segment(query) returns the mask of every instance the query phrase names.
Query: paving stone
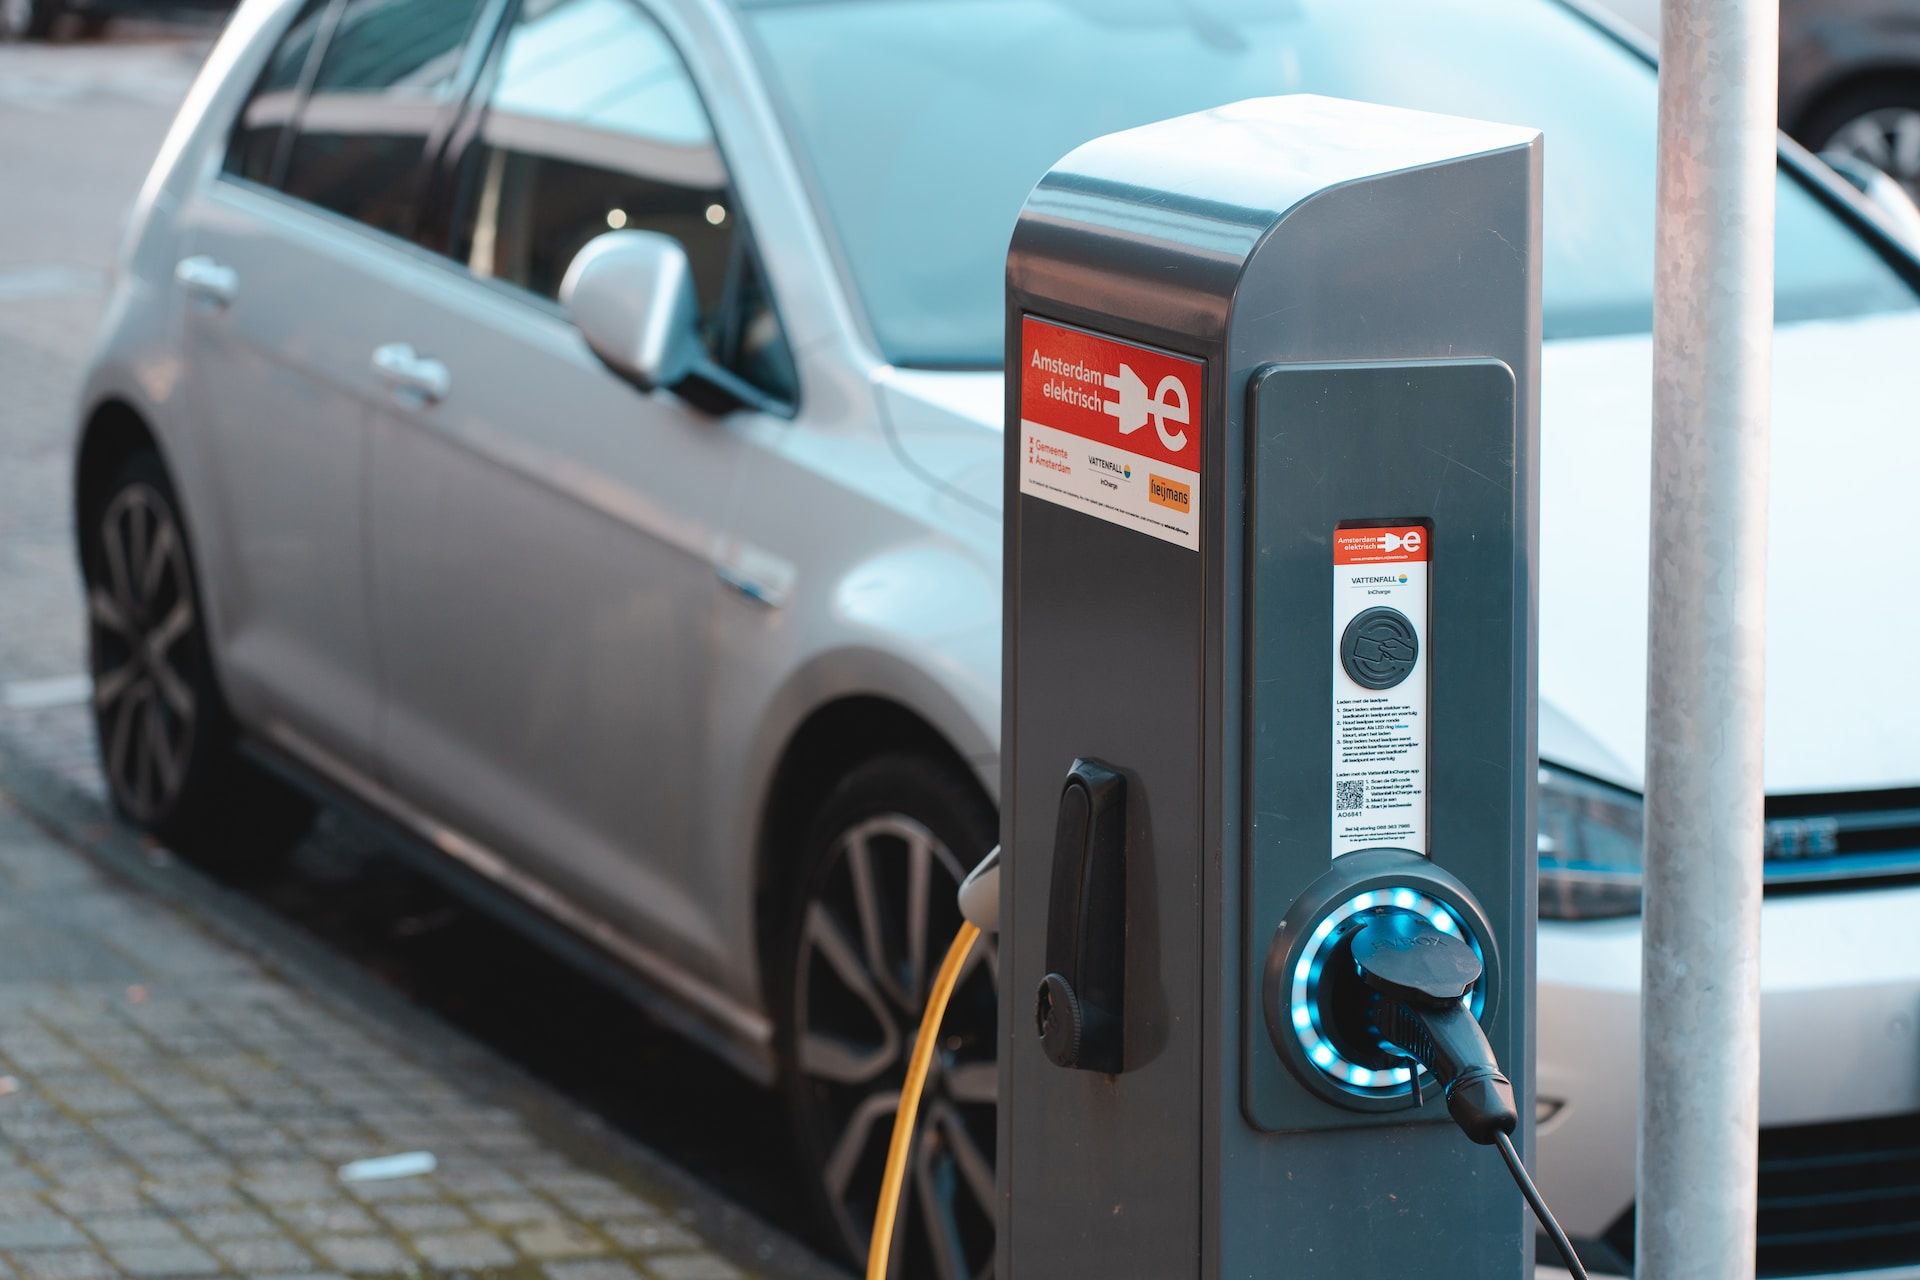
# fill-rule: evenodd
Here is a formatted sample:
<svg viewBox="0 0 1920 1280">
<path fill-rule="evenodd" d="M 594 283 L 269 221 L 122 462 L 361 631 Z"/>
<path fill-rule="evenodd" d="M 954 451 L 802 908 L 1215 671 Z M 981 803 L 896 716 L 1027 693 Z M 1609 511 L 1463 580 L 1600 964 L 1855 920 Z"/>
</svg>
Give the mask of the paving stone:
<svg viewBox="0 0 1920 1280">
<path fill-rule="evenodd" d="M 102 1160 L 59 1164 L 43 1159 L 41 1163 L 54 1183 L 67 1188 L 134 1185 L 142 1181 L 142 1173 L 130 1165 Z"/>
<path fill-rule="evenodd" d="M 263 1213 L 251 1209 L 233 1208 L 191 1214 L 182 1219 L 182 1225 L 195 1236 L 203 1240 L 224 1240 L 257 1237 L 280 1237 L 281 1230 L 278 1224 Z"/>
<path fill-rule="evenodd" d="M 228 1266 L 238 1271 L 255 1273 L 262 1272 L 291 1273 L 311 1270 L 316 1266 L 310 1254 L 291 1241 L 282 1239 L 229 1240 L 214 1243 L 211 1247 Z"/>
<path fill-rule="evenodd" d="M 440 1194 L 436 1182 L 426 1177 L 411 1177 L 341 1184 L 341 1189 L 358 1200 L 373 1203 L 431 1200 L 438 1199 Z"/>
<path fill-rule="evenodd" d="M 466 1228 L 473 1225 L 472 1220 L 464 1211 L 455 1205 L 442 1201 L 387 1205 L 377 1209 L 378 1216 L 396 1228 L 409 1233 L 425 1231 L 441 1231 Z"/>
<path fill-rule="evenodd" d="M 238 1191 L 229 1185 L 218 1182 L 179 1182 L 169 1181 L 147 1186 L 147 1193 L 150 1198 L 169 1209 L 180 1211 L 243 1205 L 245 1201 Z"/>
<path fill-rule="evenodd" d="M 183 1242 L 183 1237 L 174 1225 L 156 1214 L 123 1214 L 82 1218 L 81 1224 L 89 1234 L 102 1243 L 109 1245 Z"/>
<path fill-rule="evenodd" d="M 49 1216 L 0 1220 L 0 1249 L 10 1250 L 51 1248 L 61 1246 L 85 1244 L 85 1239 L 73 1222 L 63 1217 Z"/>
<path fill-rule="evenodd" d="M 373 1218 L 360 1208 L 342 1201 L 329 1203 L 315 1203 L 297 1206 L 276 1206 L 274 1212 L 297 1233 L 329 1234 L 336 1235 L 371 1233 L 378 1230 L 378 1225 Z"/>
<path fill-rule="evenodd" d="M 546 1260 L 602 1254 L 608 1252 L 607 1245 L 578 1225 L 564 1220 L 555 1220 L 513 1231 L 513 1241 L 521 1251 L 536 1259 Z"/>
<path fill-rule="evenodd" d="M 436 1173 L 436 1179 L 442 1186 L 461 1196 L 510 1196 L 524 1191 L 524 1184 L 504 1171 L 475 1163 L 452 1167 L 444 1167 Z"/>
<path fill-rule="evenodd" d="M 94 1280 L 115 1274 L 101 1254 L 88 1249 L 71 1250 L 39 1251 L 13 1254 L 13 1259 L 20 1274 L 32 1280 Z"/>
<path fill-rule="evenodd" d="M 661 1213 L 657 1207 L 636 1196 L 619 1192 L 609 1194 L 599 1193 L 591 1195 L 561 1195 L 556 1197 L 576 1215 L 594 1221 L 599 1221 L 618 1218 L 657 1217 Z"/>
<path fill-rule="evenodd" d="M 256 1200 L 275 1205 L 330 1201 L 337 1198 L 337 1187 L 331 1179 L 311 1178 L 290 1178 L 271 1176 L 252 1176 L 242 1180 L 242 1188 Z"/>
<path fill-rule="evenodd" d="M 560 1214 L 556 1208 L 543 1201 L 516 1198 L 473 1202 L 469 1206 L 473 1213 L 484 1222 L 496 1225 L 507 1226 L 537 1223 L 558 1218 Z"/>
<path fill-rule="evenodd" d="M 498 1237 L 482 1230 L 411 1236 L 412 1247 L 432 1266 L 445 1270 L 454 1270 L 510 1266 L 519 1260 L 514 1250 Z"/>
<path fill-rule="evenodd" d="M 640 1280 L 639 1274 L 626 1263 L 611 1259 L 592 1259 L 549 1263 L 542 1268 L 547 1280 Z"/>
<path fill-rule="evenodd" d="M 708 1253 L 688 1253 L 661 1256 L 649 1260 L 648 1267 L 660 1280 L 745 1280 L 745 1273 L 728 1262 Z"/>
<path fill-rule="evenodd" d="M 152 1181 L 185 1186 L 224 1183 L 235 1174 L 234 1166 L 226 1160 L 209 1154 L 202 1156 L 144 1156 L 139 1160 Z"/>
<path fill-rule="evenodd" d="M 56 1208 L 69 1215 L 81 1215 L 133 1211 L 147 1208 L 146 1202 L 136 1189 L 125 1187 L 102 1187 L 56 1191 L 46 1197 Z"/>
<path fill-rule="evenodd" d="M 378 1237 L 323 1236 L 313 1241 L 314 1248 L 338 1269 L 355 1274 L 387 1274 L 410 1271 L 415 1268 L 412 1260 L 392 1241 Z"/>
<path fill-rule="evenodd" d="M 170 1244 L 135 1244 L 109 1247 L 109 1253 L 117 1268 L 124 1274 L 146 1277 L 155 1276 L 190 1276 L 218 1274 L 223 1268 L 221 1262 L 198 1246 L 181 1242 Z"/>
<path fill-rule="evenodd" d="M 695 1249 L 702 1245 L 697 1235 L 679 1226 L 659 1220 L 634 1221 L 601 1223 L 601 1229 L 623 1249 L 646 1253 Z"/>
</svg>

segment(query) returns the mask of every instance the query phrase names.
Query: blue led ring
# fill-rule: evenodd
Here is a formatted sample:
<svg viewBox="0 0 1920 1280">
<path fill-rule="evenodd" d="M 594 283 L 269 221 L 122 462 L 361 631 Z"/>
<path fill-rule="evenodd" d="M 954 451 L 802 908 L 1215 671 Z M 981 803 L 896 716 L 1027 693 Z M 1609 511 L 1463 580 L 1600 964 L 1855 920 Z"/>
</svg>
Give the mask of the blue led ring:
<svg viewBox="0 0 1920 1280">
<path fill-rule="evenodd" d="M 1366 913 L 1396 909 L 1420 915 L 1441 931 L 1465 938 L 1485 967 L 1485 957 L 1479 941 L 1451 907 L 1418 890 L 1403 887 L 1374 889 L 1355 895 L 1329 913 L 1314 929 L 1291 977 L 1290 1016 L 1294 1032 L 1310 1062 L 1342 1088 L 1359 1096 L 1383 1098 L 1411 1093 L 1413 1074 L 1407 1066 L 1378 1070 L 1350 1061 L 1338 1051 L 1319 1025 L 1318 1011 L 1310 997 L 1328 955 L 1347 921 Z M 1463 999 L 1477 1019 L 1484 1011 L 1486 982 L 1484 976 Z M 1428 1073 L 1422 1068 L 1423 1085 Z"/>
</svg>

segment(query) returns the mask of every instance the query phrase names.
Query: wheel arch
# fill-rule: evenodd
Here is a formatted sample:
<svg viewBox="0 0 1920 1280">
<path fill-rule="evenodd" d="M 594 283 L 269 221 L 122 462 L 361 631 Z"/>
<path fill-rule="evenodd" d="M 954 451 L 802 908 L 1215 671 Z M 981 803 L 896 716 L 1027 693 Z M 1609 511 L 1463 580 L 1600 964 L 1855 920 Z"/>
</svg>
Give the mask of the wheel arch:
<svg viewBox="0 0 1920 1280">
<path fill-rule="evenodd" d="M 104 497 L 105 488 L 113 475 L 129 458 L 143 451 L 157 454 L 170 477 L 175 474 L 159 438 L 143 414 L 124 398 L 110 397 L 98 402 L 85 417 L 76 449 L 73 476 L 74 526 L 77 553 L 84 557 L 86 532 Z M 184 522 L 186 517 L 183 512 L 175 514 Z"/>
<path fill-rule="evenodd" d="M 982 780 L 979 768 L 933 722 L 893 697 L 873 692 L 840 695 L 812 709 L 787 737 L 771 775 L 755 841 L 753 902 L 755 942 L 763 991 L 771 991 L 769 967 L 779 952 L 785 904 L 794 891 L 800 868 L 795 852 L 814 814 L 839 780 L 868 760 L 892 753 L 918 754 L 947 767 L 973 787 L 984 804 L 997 811 L 997 802 Z"/>
<path fill-rule="evenodd" d="M 100 397 L 84 415 L 74 450 L 73 494 L 75 560 L 85 573 L 88 531 L 102 509 L 108 484 L 126 460 L 143 452 L 152 452 L 175 490 L 175 514 L 183 534 L 187 561 L 205 620 L 211 680 L 224 715 L 229 704 L 220 643 L 220 604 L 206 571 L 195 508 L 183 476 L 151 416 L 123 394 L 109 393 Z"/>
</svg>

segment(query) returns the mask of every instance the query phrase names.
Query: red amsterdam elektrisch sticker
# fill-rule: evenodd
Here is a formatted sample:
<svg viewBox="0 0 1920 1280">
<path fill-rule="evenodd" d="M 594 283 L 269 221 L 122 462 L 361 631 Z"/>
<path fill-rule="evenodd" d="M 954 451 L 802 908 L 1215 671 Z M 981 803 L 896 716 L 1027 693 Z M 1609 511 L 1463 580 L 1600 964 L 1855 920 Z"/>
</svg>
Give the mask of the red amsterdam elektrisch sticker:
<svg viewBox="0 0 1920 1280">
<path fill-rule="evenodd" d="M 1197 551 L 1199 543 L 1200 422 L 1204 404 L 1201 362 L 1025 317 L 1022 328 L 1020 491 Z"/>
</svg>

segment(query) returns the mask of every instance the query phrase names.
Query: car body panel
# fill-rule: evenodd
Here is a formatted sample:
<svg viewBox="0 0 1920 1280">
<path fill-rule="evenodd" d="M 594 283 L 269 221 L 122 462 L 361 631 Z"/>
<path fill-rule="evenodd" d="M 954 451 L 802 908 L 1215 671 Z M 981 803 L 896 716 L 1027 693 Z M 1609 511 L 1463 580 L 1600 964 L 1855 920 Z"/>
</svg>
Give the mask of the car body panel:
<svg viewBox="0 0 1920 1280">
<path fill-rule="evenodd" d="M 282 718 L 335 753 L 365 753 L 372 744 L 376 699 L 364 537 L 368 391 L 373 390 L 365 353 L 354 340 L 362 294 L 342 281 L 380 277 L 389 248 L 350 224 L 239 184 L 214 181 L 188 194 L 175 218 L 182 256 L 203 257 L 237 274 L 238 293 L 226 304 L 190 295 L 183 301 L 185 412 L 206 435 L 206 455 L 223 545 L 231 554 L 204 585 L 223 599 L 221 644 L 226 692 L 237 713 L 250 719 Z"/>
<path fill-rule="evenodd" d="M 390 786 L 554 885 L 702 976 L 712 976 L 727 945 L 695 885 L 704 840 L 689 802 L 708 775 L 713 615 L 720 589 L 715 573 L 741 463 L 740 433 L 664 393 L 641 394 L 605 369 L 559 312 L 434 263 L 428 270 L 398 270 L 361 297 L 380 327 L 359 329 L 362 364 L 377 343 L 402 342 L 447 366 L 452 391 L 436 405 L 383 394 L 370 410 L 370 600 L 382 661 L 380 773 Z"/>
<path fill-rule="evenodd" d="M 1847 624 L 1850 618 L 1872 616 L 1874 629 L 1902 635 L 1920 628 L 1920 597 L 1903 588 L 1903 525 L 1920 459 L 1910 355 L 1920 341 L 1920 312 L 1781 326 L 1775 333 L 1767 601 L 1766 785 L 1769 794 L 1906 787 L 1920 784 L 1920 735 L 1912 728 L 1912 700 L 1876 695 L 1863 646 L 1873 644 Z M 1542 377 L 1541 693 L 1628 767 L 1625 775 L 1606 779 L 1638 788 L 1643 757 L 1651 438 L 1651 346 L 1645 336 L 1547 343 Z"/>
</svg>

